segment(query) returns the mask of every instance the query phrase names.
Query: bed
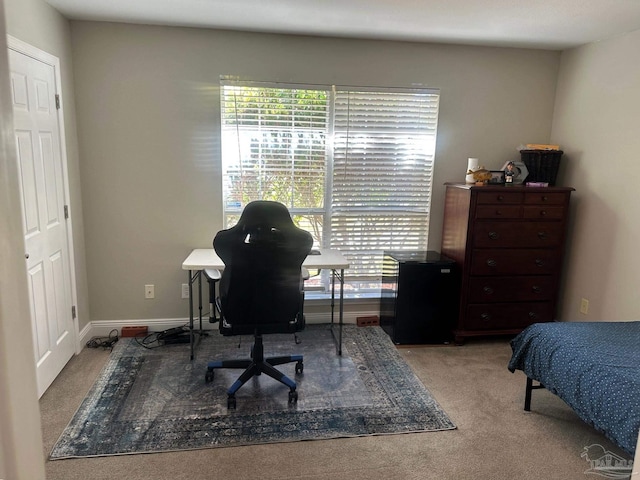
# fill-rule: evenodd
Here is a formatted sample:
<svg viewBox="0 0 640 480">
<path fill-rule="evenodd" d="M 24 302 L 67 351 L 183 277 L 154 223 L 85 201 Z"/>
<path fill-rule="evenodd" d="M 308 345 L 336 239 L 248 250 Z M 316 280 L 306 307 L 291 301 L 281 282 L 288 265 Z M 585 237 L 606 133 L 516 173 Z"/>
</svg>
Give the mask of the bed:
<svg viewBox="0 0 640 480">
<path fill-rule="evenodd" d="M 640 321 L 628 322 L 561 322 L 539 323 L 529 326 L 511 341 L 513 353 L 507 368 L 512 372 L 520 370 L 526 374 L 525 410 L 530 410 L 532 389 L 545 388 L 558 396 L 570 406 L 581 419 L 601 432 L 630 455 L 634 456 L 640 425 Z M 533 381 L 540 383 L 534 386 Z"/>
</svg>

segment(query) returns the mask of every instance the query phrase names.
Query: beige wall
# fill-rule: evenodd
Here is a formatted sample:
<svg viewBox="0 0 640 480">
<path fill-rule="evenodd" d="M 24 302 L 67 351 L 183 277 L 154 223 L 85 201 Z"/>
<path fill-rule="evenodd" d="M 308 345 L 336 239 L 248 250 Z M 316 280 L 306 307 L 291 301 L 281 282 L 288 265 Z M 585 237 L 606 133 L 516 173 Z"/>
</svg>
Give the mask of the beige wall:
<svg viewBox="0 0 640 480">
<path fill-rule="evenodd" d="M 180 299 L 180 286 L 187 278 L 179 266 L 193 247 L 210 247 L 213 236 L 222 226 L 221 212 L 219 134 L 219 75 L 236 75 L 269 81 L 404 86 L 420 83 L 441 89 L 441 104 L 429 247 L 439 251 L 442 221 L 444 181 L 463 181 L 468 156 L 478 156 L 486 167 L 499 168 L 508 160 L 517 158 L 516 147 L 523 142 L 547 142 L 549 138 L 559 58 L 559 52 L 315 38 L 89 22 L 72 22 L 73 52 L 88 269 L 92 320 L 108 320 L 186 317 L 187 302 Z M 155 284 L 156 300 L 144 300 L 144 284 Z"/>
<path fill-rule="evenodd" d="M 3 1 L 0 0 L 0 217 L 2 221 L 0 232 L 0 479 L 37 480 L 44 479 L 41 427 L 37 396 L 34 356 L 30 326 L 27 279 L 24 258 L 24 241 L 20 210 L 20 197 L 10 95 L 4 9 Z"/>
<path fill-rule="evenodd" d="M 79 327 L 81 329 L 90 321 L 89 304 L 84 250 L 83 219 L 76 126 L 75 107 L 71 53 L 71 38 L 69 22 L 42 0 L 4 0 L 6 12 L 7 33 L 12 36 L 59 58 L 60 62 L 62 98 L 64 117 L 69 178 L 70 208 L 75 256 L 75 271 L 77 291 L 77 307 Z"/>
<path fill-rule="evenodd" d="M 640 304 L 638 300 L 640 223 L 637 208 L 640 204 L 639 171 L 640 143 L 640 64 L 636 61 L 640 47 L 640 30 L 621 37 L 566 51 L 562 54 L 552 131 L 552 142 L 561 144 L 565 152 L 562 169 L 565 184 L 575 186 L 574 202 L 561 319 L 566 320 L 640 320 Z M 578 314 L 581 297 L 589 300 L 589 315 Z"/>
</svg>

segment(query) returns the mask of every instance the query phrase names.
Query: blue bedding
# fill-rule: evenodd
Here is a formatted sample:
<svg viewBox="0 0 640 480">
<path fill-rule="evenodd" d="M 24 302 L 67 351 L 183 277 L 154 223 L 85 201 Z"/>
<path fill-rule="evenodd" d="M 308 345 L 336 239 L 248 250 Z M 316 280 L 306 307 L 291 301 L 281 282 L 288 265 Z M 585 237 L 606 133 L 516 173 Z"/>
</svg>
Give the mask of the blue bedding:
<svg viewBox="0 0 640 480">
<path fill-rule="evenodd" d="M 509 371 L 521 370 L 531 379 L 538 381 L 568 404 L 581 419 L 603 433 L 611 440 L 632 456 L 635 452 L 640 424 L 640 321 L 628 322 L 557 322 L 533 324 L 511 341 L 513 354 L 508 366 Z"/>
</svg>

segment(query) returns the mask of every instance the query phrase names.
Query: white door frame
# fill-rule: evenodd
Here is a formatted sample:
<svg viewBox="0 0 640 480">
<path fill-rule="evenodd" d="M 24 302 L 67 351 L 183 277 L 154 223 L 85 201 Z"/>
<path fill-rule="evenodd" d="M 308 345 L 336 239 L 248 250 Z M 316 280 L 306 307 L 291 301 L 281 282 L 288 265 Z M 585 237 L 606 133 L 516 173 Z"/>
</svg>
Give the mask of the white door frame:
<svg viewBox="0 0 640 480">
<path fill-rule="evenodd" d="M 60 140 L 60 151 L 64 182 L 64 204 L 70 206 L 69 176 L 68 172 L 65 129 L 64 128 L 64 115 L 62 95 L 62 84 L 60 70 L 60 62 L 58 58 L 31 45 L 8 34 L 7 39 L 8 48 L 37 60 L 53 67 L 55 76 L 56 90 L 60 100 L 60 107 L 57 111 Z M 67 223 L 67 240 L 69 252 L 70 286 L 72 304 L 75 308 L 76 315 L 73 319 L 73 331 L 71 332 L 74 336 L 75 353 L 79 354 L 82 348 L 79 341 L 79 327 L 76 274 L 75 271 L 75 252 L 73 244 L 73 227 L 72 223 L 73 215 L 70 207 L 69 216 Z"/>
</svg>

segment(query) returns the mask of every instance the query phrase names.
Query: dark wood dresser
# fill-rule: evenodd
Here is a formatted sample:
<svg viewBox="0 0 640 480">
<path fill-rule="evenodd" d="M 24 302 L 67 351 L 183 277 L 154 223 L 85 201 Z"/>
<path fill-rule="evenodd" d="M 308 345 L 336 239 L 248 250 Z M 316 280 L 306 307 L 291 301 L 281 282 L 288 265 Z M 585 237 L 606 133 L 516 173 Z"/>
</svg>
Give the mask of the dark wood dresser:
<svg viewBox="0 0 640 480">
<path fill-rule="evenodd" d="M 441 253 L 454 260 L 461 270 L 461 285 L 459 318 L 454 334 L 455 342 L 461 345 L 466 337 L 516 334 L 532 323 L 555 320 L 560 275 L 562 265 L 570 197 L 573 187 L 530 187 L 519 185 L 501 186 L 473 186 L 462 184 L 446 184 L 446 194 Z"/>
</svg>

